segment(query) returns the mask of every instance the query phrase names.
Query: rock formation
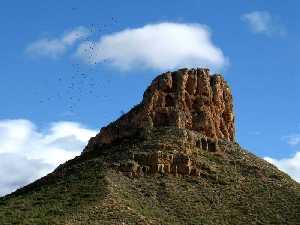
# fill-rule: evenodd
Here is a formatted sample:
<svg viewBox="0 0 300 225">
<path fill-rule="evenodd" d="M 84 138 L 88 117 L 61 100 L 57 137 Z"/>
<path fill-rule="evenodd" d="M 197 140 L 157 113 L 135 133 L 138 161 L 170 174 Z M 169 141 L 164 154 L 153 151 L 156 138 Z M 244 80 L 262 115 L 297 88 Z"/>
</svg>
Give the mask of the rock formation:
<svg viewBox="0 0 300 225">
<path fill-rule="evenodd" d="M 113 167 L 131 177 L 136 177 L 154 173 L 180 175 L 186 175 L 199 176 L 201 171 L 195 161 L 193 155 L 197 155 L 199 151 L 205 151 L 219 154 L 222 150 L 219 146 L 219 142 L 223 140 L 233 142 L 235 138 L 234 135 L 234 122 L 233 105 L 231 92 L 226 82 L 221 75 L 210 75 L 208 69 L 182 69 L 177 71 L 164 73 L 155 78 L 144 94 L 142 102 L 116 121 L 101 129 L 100 133 L 90 140 L 83 153 L 94 152 L 100 152 L 103 145 L 109 145 L 113 143 L 124 143 L 124 140 L 133 140 L 138 137 L 141 138 L 140 147 L 126 150 L 122 150 L 128 154 L 123 159 L 110 162 Z M 168 133 L 164 138 L 164 132 Z M 176 146 L 182 146 L 178 150 Z"/>
<path fill-rule="evenodd" d="M 196 132 L 184 129 L 153 128 L 151 135 L 146 138 L 146 141 L 141 142 L 137 149 L 131 149 L 130 153 L 127 159 L 115 164 L 117 166 L 118 170 L 130 177 L 137 177 L 157 173 L 162 174 L 183 175 L 200 176 L 201 172 L 201 168 L 197 164 L 193 156 L 200 152 L 208 152 L 212 154 L 220 154 L 223 150 L 222 144 L 219 146 L 217 139 L 208 138 Z M 177 146 L 182 146 L 179 148 L 175 147 Z M 154 138 L 158 136 L 160 138 Z"/>
<path fill-rule="evenodd" d="M 0 199 L 0 224 L 70 224 L 74 225 L 91 224 L 113 225 L 126 224 L 148 225 L 153 224 L 169 225 L 178 224 L 188 225 L 195 224 L 284 224 L 291 225 L 300 224 L 300 185 L 278 169 L 239 146 L 234 140 L 234 120 L 231 94 L 227 84 L 220 75 L 210 76 L 208 69 L 185 69 L 174 72 L 167 72 L 157 77 L 146 91 L 142 102 L 116 121 L 103 128 L 97 136 L 91 139 L 82 154 L 56 168 L 53 172 L 5 197 Z"/>
<path fill-rule="evenodd" d="M 208 137 L 216 139 L 222 139 L 230 141 L 234 141 L 235 137 L 234 118 L 232 96 L 230 89 L 226 82 L 221 75 L 209 75 L 209 69 L 181 69 L 177 71 L 164 73 L 155 78 L 144 94 L 142 102 L 120 118 L 106 127 L 102 128 L 99 134 L 95 137 L 91 139 L 85 151 L 92 150 L 94 145 L 109 144 L 115 141 L 130 137 L 139 133 L 143 129 L 150 129 L 154 127 L 160 127 L 171 126 L 179 128 L 184 128 L 196 131 Z"/>
</svg>

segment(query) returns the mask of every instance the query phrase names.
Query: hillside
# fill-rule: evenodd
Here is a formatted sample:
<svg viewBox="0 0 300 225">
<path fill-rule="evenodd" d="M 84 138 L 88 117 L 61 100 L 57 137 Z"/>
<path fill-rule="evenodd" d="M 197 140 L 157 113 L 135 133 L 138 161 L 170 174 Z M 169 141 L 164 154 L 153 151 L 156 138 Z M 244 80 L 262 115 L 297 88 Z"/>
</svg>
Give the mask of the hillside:
<svg viewBox="0 0 300 225">
<path fill-rule="evenodd" d="M 21 189 L 0 199 L 0 224 L 73 224 L 220 224 L 300 224 L 300 184 L 294 181 L 290 177 L 273 166 L 242 148 L 235 142 L 233 106 L 231 93 L 227 84 L 220 75 L 210 76 L 207 69 L 183 70 L 162 74 L 155 79 L 146 91 L 142 102 L 118 120 L 101 129 L 100 133 L 91 140 L 81 155 L 60 166 L 52 173 Z"/>
</svg>

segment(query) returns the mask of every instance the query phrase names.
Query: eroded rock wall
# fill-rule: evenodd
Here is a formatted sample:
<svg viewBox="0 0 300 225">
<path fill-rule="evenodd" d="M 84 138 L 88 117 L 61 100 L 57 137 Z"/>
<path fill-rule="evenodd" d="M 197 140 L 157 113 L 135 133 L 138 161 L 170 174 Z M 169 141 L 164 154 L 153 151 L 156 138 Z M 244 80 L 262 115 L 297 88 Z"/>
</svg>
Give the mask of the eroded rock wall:
<svg viewBox="0 0 300 225">
<path fill-rule="evenodd" d="M 208 152 L 212 154 L 222 156 L 224 151 L 223 147 L 220 146 L 217 140 L 200 135 L 192 131 L 175 128 L 177 130 L 167 130 L 170 132 L 169 139 L 167 141 L 162 133 L 162 140 L 156 140 L 152 137 L 136 149 L 132 149 L 129 153 L 128 159 L 120 162 L 113 162 L 112 164 L 116 166 L 118 171 L 120 171 L 130 177 L 139 177 L 144 175 L 157 174 L 189 175 L 194 176 L 200 176 L 201 170 L 201 166 L 195 162 L 195 155 L 205 153 L 203 152 Z"/>
<path fill-rule="evenodd" d="M 134 135 L 143 128 L 147 128 L 167 126 L 173 126 L 197 131 L 208 137 L 218 139 L 223 139 L 234 142 L 235 136 L 233 102 L 231 91 L 227 83 L 221 75 L 210 75 L 208 69 L 199 69 L 183 69 L 173 72 L 167 72 L 162 74 L 155 78 L 145 92 L 141 103 L 135 107 L 116 121 L 101 129 L 100 133 L 95 137 L 90 140 L 90 144 L 97 143 L 104 143 L 108 144 L 118 139 L 122 139 Z M 90 149 L 87 146 L 86 150 Z"/>
</svg>

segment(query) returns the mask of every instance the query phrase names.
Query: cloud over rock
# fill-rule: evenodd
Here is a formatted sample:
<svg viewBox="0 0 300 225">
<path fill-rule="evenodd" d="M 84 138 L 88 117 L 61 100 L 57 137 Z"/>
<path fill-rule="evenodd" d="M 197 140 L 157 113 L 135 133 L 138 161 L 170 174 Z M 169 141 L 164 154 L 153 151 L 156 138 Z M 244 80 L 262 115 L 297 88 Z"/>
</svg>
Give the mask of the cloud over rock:
<svg viewBox="0 0 300 225">
<path fill-rule="evenodd" d="M 77 51 L 77 55 L 87 63 L 94 64 L 104 62 L 108 62 L 112 65 L 122 70 L 128 70 L 138 67 L 142 67 L 163 70 L 168 70 L 180 67 L 201 67 L 220 68 L 226 65 L 227 60 L 221 49 L 212 42 L 211 34 L 207 26 L 198 24 L 166 23 L 150 24 L 139 28 L 129 29 L 103 36 L 96 42 L 89 41 L 81 43 Z"/>
</svg>

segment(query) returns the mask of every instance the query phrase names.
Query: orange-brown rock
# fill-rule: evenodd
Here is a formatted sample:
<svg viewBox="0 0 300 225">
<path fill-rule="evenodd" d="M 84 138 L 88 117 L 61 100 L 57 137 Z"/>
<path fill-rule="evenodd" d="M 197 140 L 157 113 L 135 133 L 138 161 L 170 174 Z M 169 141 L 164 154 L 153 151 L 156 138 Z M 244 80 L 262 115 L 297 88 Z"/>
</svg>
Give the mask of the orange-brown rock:
<svg viewBox="0 0 300 225">
<path fill-rule="evenodd" d="M 129 149 L 127 156 L 129 157 L 123 157 L 122 162 L 114 161 L 111 164 L 126 175 L 130 177 L 138 177 L 153 174 L 166 174 L 189 176 L 187 175 L 196 176 L 200 176 L 202 168 L 196 160 L 195 155 L 202 154 L 212 154 L 215 156 L 220 156 L 224 150 L 224 141 L 219 141 L 212 138 L 208 138 L 197 132 L 181 128 L 161 127 L 159 128 L 154 128 L 151 133 L 147 138 L 140 142 L 138 146 L 133 146 Z M 122 150 L 126 152 L 123 148 Z"/>
<path fill-rule="evenodd" d="M 198 176 L 200 175 L 200 171 L 193 163 L 189 156 L 184 154 L 179 153 L 175 154 L 171 153 L 166 153 L 159 151 L 150 153 L 146 152 L 133 153 L 133 159 L 120 163 L 118 170 L 122 172 L 131 177 L 138 177 L 143 175 L 159 173 L 162 174 L 187 175 Z"/>
<path fill-rule="evenodd" d="M 235 137 L 234 118 L 232 96 L 230 89 L 226 82 L 221 75 L 210 75 L 208 69 L 199 69 L 183 69 L 173 72 L 167 72 L 162 74 L 155 78 L 145 92 L 141 103 L 114 122 L 103 128 L 98 135 L 90 140 L 89 146 L 94 143 L 101 144 L 109 144 L 116 140 L 129 137 L 141 131 L 141 128 L 147 128 L 167 126 L 171 126 L 193 130 L 201 133 L 208 137 L 218 139 L 224 139 L 230 141 L 234 141 Z"/>
</svg>

